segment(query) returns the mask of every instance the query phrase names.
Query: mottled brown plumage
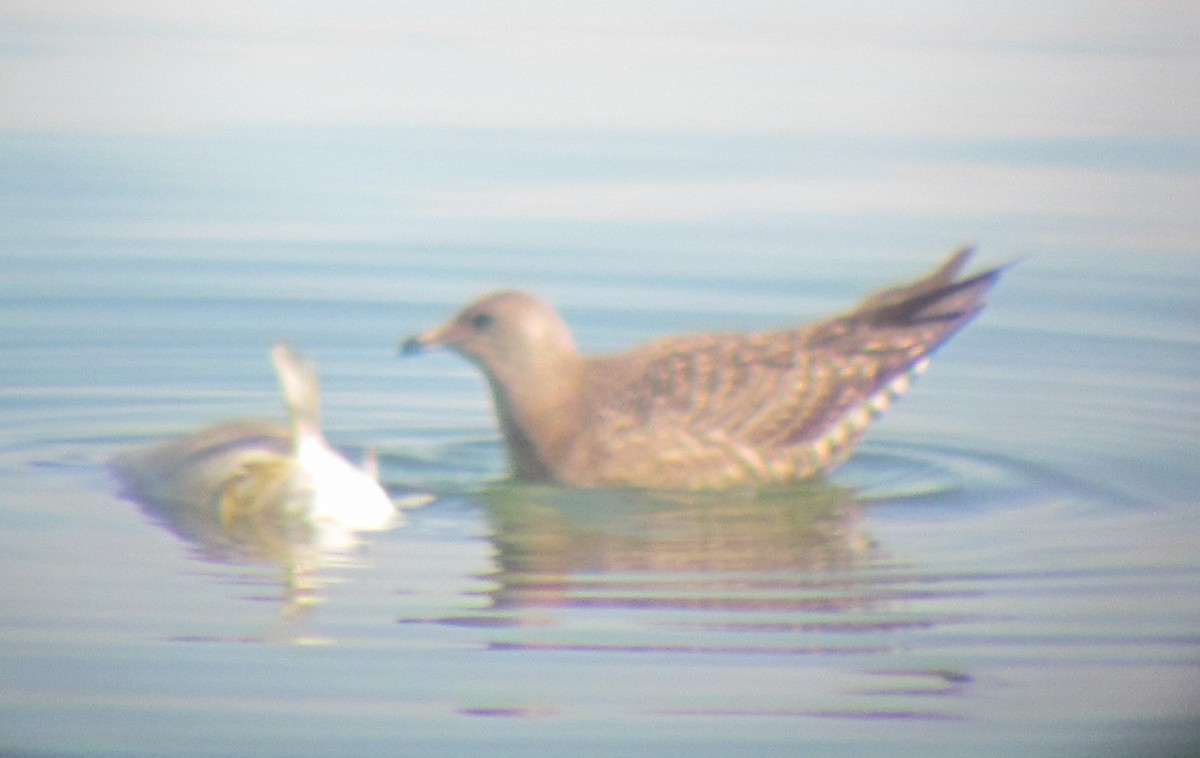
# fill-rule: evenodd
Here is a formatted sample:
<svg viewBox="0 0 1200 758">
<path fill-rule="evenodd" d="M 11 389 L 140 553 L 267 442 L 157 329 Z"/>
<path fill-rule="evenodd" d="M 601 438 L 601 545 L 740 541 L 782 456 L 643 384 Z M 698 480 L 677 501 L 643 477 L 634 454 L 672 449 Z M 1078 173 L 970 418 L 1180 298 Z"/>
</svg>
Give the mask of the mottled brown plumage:
<svg viewBox="0 0 1200 758">
<path fill-rule="evenodd" d="M 847 458 L 873 418 L 905 390 L 930 353 L 972 319 L 985 305 L 985 296 L 1000 274 L 1000 268 L 955 280 L 971 251 L 962 249 L 926 278 L 872 295 L 850 313 L 798 329 L 750 334 L 701 334 L 661 339 L 616 356 L 582 358 L 567 328 L 553 308 L 531 295 L 510 290 L 489 295 L 465 308 L 444 327 L 408 339 L 401 348 L 407 353 L 435 347 L 450 347 L 478 365 L 488 379 L 515 472 L 520 478 L 585 487 L 628 487 L 690 490 L 785 484 L 828 472 Z"/>
</svg>

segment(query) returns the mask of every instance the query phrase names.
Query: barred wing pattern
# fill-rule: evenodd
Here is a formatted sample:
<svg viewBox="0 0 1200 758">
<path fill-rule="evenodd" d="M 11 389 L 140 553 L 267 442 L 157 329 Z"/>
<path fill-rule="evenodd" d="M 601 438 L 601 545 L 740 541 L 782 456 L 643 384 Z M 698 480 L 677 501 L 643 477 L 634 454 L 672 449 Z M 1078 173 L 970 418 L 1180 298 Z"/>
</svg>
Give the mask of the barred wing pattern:
<svg viewBox="0 0 1200 758">
<path fill-rule="evenodd" d="M 815 475 L 845 460 L 872 420 L 909 387 L 912 378 L 926 366 L 926 357 L 982 309 L 984 296 L 1000 271 L 993 270 L 954 284 L 951 280 L 967 255 L 963 252 L 925 280 L 870 297 L 852 313 L 802 329 L 746 335 L 720 334 L 665 339 L 613 358 L 594 359 L 590 363 L 585 394 L 591 404 L 584 457 L 591 469 L 573 471 L 574 479 L 595 486 L 633 485 L 675 489 L 690 489 L 787 482 Z"/>
</svg>

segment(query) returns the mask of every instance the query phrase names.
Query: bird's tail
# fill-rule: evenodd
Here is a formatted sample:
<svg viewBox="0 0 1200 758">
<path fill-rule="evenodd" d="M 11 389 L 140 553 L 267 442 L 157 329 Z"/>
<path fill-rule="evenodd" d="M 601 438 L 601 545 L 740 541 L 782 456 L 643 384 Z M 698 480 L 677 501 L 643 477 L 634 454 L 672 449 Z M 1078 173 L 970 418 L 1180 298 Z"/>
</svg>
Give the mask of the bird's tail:
<svg viewBox="0 0 1200 758">
<path fill-rule="evenodd" d="M 854 313 L 856 317 L 881 328 L 932 325 L 942 322 L 952 326 L 950 333 L 966 323 L 985 307 L 987 293 L 996 282 L 1005 267 L 998 266 L 963 279 L 954 280 L 974 250 L 964 248 L 953 255 L 933 273 L 912 283 L 879 292 L 866 299 Z"/>
</svg>

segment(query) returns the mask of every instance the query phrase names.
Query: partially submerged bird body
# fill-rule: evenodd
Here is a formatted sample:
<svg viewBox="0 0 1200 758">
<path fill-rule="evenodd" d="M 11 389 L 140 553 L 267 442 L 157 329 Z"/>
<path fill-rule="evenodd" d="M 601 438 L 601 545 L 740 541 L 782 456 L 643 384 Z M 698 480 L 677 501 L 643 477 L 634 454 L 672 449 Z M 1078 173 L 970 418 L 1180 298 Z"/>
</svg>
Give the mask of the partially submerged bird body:
<svg viewBox="0 0 1200 758">
<path fill-rule="evenodd" d="M 579 354 L 563 321 L 550 306 L 528 294 L 510 291 L 490 295 L 465 308 L 445 326 L 405 342 L 404 352 L 448 346 L 479 365 L 489 382 L 515 473 L 521 478 L 576 486 L 702 490 L 787 484 L 828 472 L 847 458 L 871 421 L 906 390 L 913 376 L 924 368 L 927 357 L 984 307 L 984 297 L 999 275 L 999 268 L 955 280 L 970 252 L 962 250 L 924 279 L 873 295 L 848 314 L 798 329 L 752 334 L 706 334 L 660 339 L 619 355 L 588 359 Z"/>
<path fill-rule="evenodd" d="M 196 536 L 214 536 L 213 528 L 238 542 L 249 542 L 272 554 L 283 552 L 280 545 L 296 540 L 314 542 L 323 548 L 340 549 L 354 544 L 353 532 L 386 529 L 402 518 L 373 472 L 352 465 L 328 444 L 320 427 L 319 386 L 314 368 L 287 347 L 279 344 L 271 352 L 289 412 L 290 426 L 257 420 L 228 422 L 145 449 L 121 455 L 112 463 L 125 488 L 125 493 Z"/>
<path fill-rule="evenodd" d="M 288 427 L 264 420 L 248 420 L 224 423 L 144 449 L 124 453 L 113 461 L 113 467 L 119 473 L 127 494 L 140 501 L 147 501 L 176 509 L 198 503 L 213 504 L 222 519 L 228 519 L 230 514 L 222 505 L 227 494 L 246 504 L 242 511 L 258 509 L 254 501 L 265 499 L 266 486 L 251 487 L 250 482 L 261 482 L 263 472 L 290 460 L 291 441 Z"/>
</svg>

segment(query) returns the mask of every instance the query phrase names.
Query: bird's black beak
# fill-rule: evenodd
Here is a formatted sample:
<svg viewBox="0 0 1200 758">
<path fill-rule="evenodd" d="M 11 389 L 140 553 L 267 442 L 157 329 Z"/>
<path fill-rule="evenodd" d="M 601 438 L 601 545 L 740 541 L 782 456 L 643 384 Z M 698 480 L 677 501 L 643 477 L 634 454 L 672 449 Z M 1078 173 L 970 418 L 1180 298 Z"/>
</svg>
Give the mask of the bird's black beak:
<svg viewBox="0 0 1200 758">
<path fill-rule="evenodd" d="M 419 335 L 415 335 L 402 341 L 397 348 L 397 354 L 401 356 L 407 356 L 417 354 L 424 351 L 426 348 Z"/>
<path fill-rule="evenodd" d="M 397 349 L 398 354 L 402 356 L 413 355 L 445 346 L 444 335 L 447 328 L 443 327 L 423 333 L 411 336 L 400 343 Z"/>
</svg>

